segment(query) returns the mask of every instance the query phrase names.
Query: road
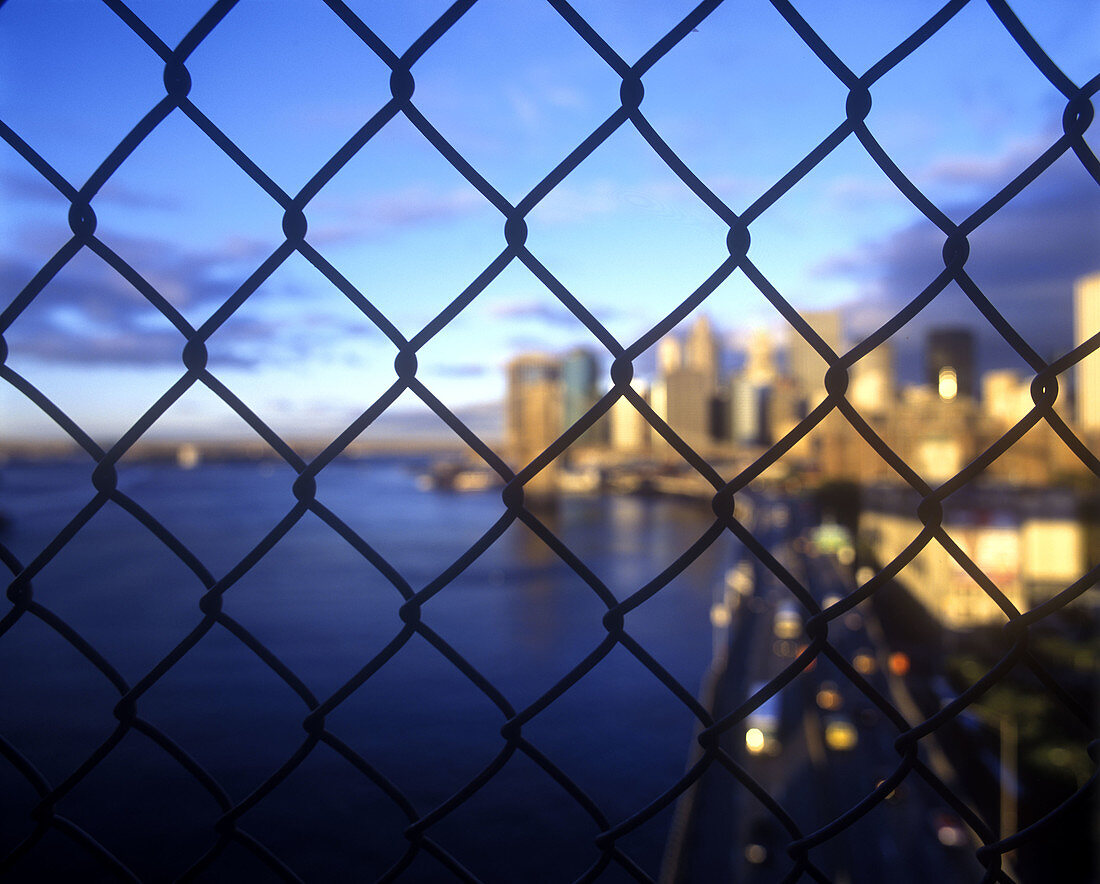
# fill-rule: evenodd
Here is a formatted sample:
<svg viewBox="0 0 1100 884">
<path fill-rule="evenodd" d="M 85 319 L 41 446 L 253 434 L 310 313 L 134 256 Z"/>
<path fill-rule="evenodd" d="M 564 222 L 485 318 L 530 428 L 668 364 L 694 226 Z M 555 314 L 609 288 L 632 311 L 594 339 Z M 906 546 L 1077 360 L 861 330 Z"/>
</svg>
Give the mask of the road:
<svg viewBox="0 0 1100 884">
<path fill-rule="evenodd" d="M 805 836 L 820 830 L 860 802 L 900 765 L 894 743 L 899 731 L 833 662 L 821 656 L 753 716 L 727 730 L 722 745 L 788 813 Z M 841 884 L 869 882 L 960 884 L 980 880 L 985 870 L 974 860 L 968 833 L 928 785 L 911 773 L 889 797 L 856 822 L 810 850 L 809 859 L 828 880 Z M 768 809 L 726 772 L 709 773 L 701 782 L 678 867 L 665 878 L 676 884 L 735 882 L 752 884 L 782 880 L 794 865 L 786 850 L 794 838 Z M 775 575 L 747 552 L 733 564 L 717 604 L 726 611 L 715 619 L 726 647 L 725 670 L 716 690 L 715 707 L 719 717 L 737 708 L 754 691 L 788 667 L 806 641 L 801 620 L 804 609 Z M 752 532 L 822 605 L 831 604 L 856 588 L 851 572 L 835 555 L 819 552 L 808 540 L 817 518 L 805 504 L 761 496 L 755 505 Z M 881 634 L 862 605 L 830 625 L 829 643 L 884 696 L 890 698 Z"/>
</svg>

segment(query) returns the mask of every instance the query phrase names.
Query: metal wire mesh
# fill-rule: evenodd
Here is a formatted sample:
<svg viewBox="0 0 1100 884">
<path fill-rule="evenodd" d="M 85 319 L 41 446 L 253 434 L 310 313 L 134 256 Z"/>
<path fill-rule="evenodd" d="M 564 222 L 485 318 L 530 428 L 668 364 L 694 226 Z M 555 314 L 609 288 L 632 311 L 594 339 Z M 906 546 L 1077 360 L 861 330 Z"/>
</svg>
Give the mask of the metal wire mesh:
<svg viewBox="0 0 1100 884">
<path fill-rule="evenodd" d="M 1100 579 L 1096 568 L 1032 610 L 1019 611 L 944 529 L 944 504 L 1039 423 L 1047 425 L 1091 472 L 1100 477 L 1100 462 L 1055 411 L 1060 376 L 1100 347 L 1097 335 L 1051 363 L 1035 352 L 968 274 L 969 237 L 1062 156 L 1072 153 L 1091 177 L 1100 183 L 1100 164 L 1083 137 L 1093 118 L 1092 96 L 1100 86 L 1100 76 L 1080 85 L 1069 80 L 1002 0 L 987 0 L 991 10 L 1036 69 L 1064 97 L 1063 132 L 1002 190 L 957 224 L 904 174 L 865 124 L 877 81 L 908 58 L 968 3 L 952 0 L 861 75 L 848 68 L 789 1 L 772 0 L 772 6 L 848 94 L 834 131 L 738 215 L 670 147 L 642 112 L 644 76 L 721 4 L 704 1 L 631 65 L 565 0 L 547 2 L 621 81 L 620 104 L 517 204 L 509 201 L 442 135 L 416 106 L 416 65 L 475 2 L 457 1 L 399 56 L 341 0 L 323 2 L 389 68 L 391 97 L 295 195 L 285 192 L 192 101 L 188 59 L 234 7 L 233 0 L 217 1 L 176 47 L 169 46 L 120 0 L 102 0 L 163 64 L 164 94 L 82 184 L 68 181 L 2 120 L 3 139 L 68 202 L 71 237 L 0 312 L 0 332 L 7 333 L 53 278 L 80 253 L 90 251 L 131 285 L 178 330 L 184 373 L 107 451 L 11 365 L 0 366 L 0 375 L 58 425 L 89 456 L 94 496 L 29 562 L 0 547 L 0 558 L 11 574 L 0 637 L 22 618 L 37 618 L 69 644 L 117 690 L 114 732 L 61 782 L 48 782 L 31 761 L 31 751 L 0 738 L 0 754 L 38 794 L 33 832 L 0 862 L 10 871 L 51 832 L 69 838 L 121 879 L 135 878 L 126 863 L 65 815 L 65 799 L 131 731 L 146 736 L 210 794 L 222 810 L 209 845 L 184 876 L 193 878 L 215 865 L 230 843 L 244 846 L 286 880 L 298 880 L 277 851 L 250 835 L 243 819 L 324 742 L 383 793 L 407 819 L 407 849 L 382 879 L 396 879 L 420 853 L 435 858 L 441 875 L 475 881 L 475 875 L 433 838 L 433 827 L 478 793 L 516 753 L 525 755 L 566 791 L 597 828 L 598 860 L 583 877 L 593 881 L 614 865 L 640 881 L 652 880 L 621 845 L 622 839 L 677 801 L 709 770 L 721 768 L 763 803 L 789 836 L 789 879 L 826 880 L 811 852 L 872 811 L 906 778 L 921 778 L 979 834 L 986 880 L 1012 880 L 1002 868 L 1002 856 L 1066 815 L 1083 813 L 1095 779 L 1040 821 L 1019 832 L 994 832 L 921 758 L 922 743 L 1018 667 L 1030 670 L 1065 708 L 1091 730 L 1092 719 L 1028 651 L 1029 628 L 1073 601 Z M 633 127 L 670 171 L 727 226 L 728 255 L 693 293 L 637 340 L 622 344 L 527 246 L 526 216 L 621 127 Z M 396 118 L 404 118 L 499 214 L 505 246 L 479 276 L 427 325 L 409 339 L 310 243 L 307 220 L 310 202 L 371 139 Z M 904 197 L 943 234 L 943 268 L 910 303 L 848 352 L 835 353 L 748 256 L 753 223 L 840 146 L 855 140 Z M 283 210 L 283 241 L 203 324 L 194 327 L 156 287 L 96 236 L 95 196 L 150 134 L 172 114 L 183 115 Z M 526 267 L 601 343 L 612 360 L 610 391 L 543 452 L 516 472 L 418 378 L 417 354 L 514 261 Z M 825 400 L 750 467 L 727 479 L 676 433 L 630 385 L 636 360 L 708 299 L 721 283 L 740 271 L 828 364 Z M 397 348 L 392 385 L 315 458 L 306 461 L 207 368 L 207 343 L 277 269 L 295 253 L 307 260 Z M 889 446 L 845 397 L 850 367 L 905 326 L 953 282 L 1034 373 L 1032 410 L 964 469 L 936 488 L 929 484 Z M 660 575 L 621 601 L 525 502 L 524 488 L 622 399 L 627 400 L 694 471 L 713 487 L 713 524 Z M 503 480 L 504 515 L 430 584 L 416 590 L 377 550 L 316 498 L 317 476 L 404 393 L 422 401 Z M 924 528 L 902 553 L 850 596 L 822 610 L 813 596 L 737 516 L 738 494 L 835 411 L 922 500 L 915 512 Z M 298 475 L 292 486 L 296 503 L 273 530 L 220 579 L 145 508 L 119 489 L 116 465 L 166 411 L 194 386 L 204 386 L 235 412 Z M 727 531 L 744 544 L 806 610 L 809 646 L 766 687 L 718 720 L 625 629 L 625 616 L 659 592 Z M 588 586 L 604 607 L 605 639 L 555 686 L 523 709 L 514 705 L 431 627 L 421 610 L 517 521 L 525 525 Z M 307 512 L 317 516 L 390 581 L 403 600 L 391 642 L 333 694 L 318 698 L 280 658 L 223 610 L 223 599 Z M 929 544 L 940 544 L 1008 617 L 1001 660 L 955 700 L 915 727 L 829 643 L 830 626 L 890 581 Z M 896 731 L 897 768 L 864 800 L 817 831 L 806 832 L 723 745 L 721 738 L 820 657 L 829 659 L 873 703 Z M 698 720 L 700 750 L 684 776 L 664 794 L 626 819 L 613 820 L 525 735 L 525 728 L 617 646 L 634 656 Z M 502 717 L 500 752 L 482 772 L 436 808 L 420 808 L 329 727 L 328 717 L 395 656 L 417 634 L 490 699 Z M 112 504 L 123 509 L 178 558 L 202 584 L 201 617 L 187 637 L 133 684 L 88 641 L 34 596 L 32 581 L 73 539 L 97 512 Z M 232 797 L 180 744 L 142 717 L 142 699 L 210 630 L 226 630 L 275 672 L 301 700 L 305 740 L 280 768 L 244 799 Z"/>
</svg>

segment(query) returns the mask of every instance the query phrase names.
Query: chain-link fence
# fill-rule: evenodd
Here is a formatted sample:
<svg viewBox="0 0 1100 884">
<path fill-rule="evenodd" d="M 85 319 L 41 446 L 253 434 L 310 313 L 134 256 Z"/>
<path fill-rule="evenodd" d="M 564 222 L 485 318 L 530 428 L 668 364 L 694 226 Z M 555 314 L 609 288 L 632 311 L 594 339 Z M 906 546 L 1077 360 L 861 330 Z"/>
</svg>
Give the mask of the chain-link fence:
<svg viewBox="0 0 1100 884">
<path fill-rule="evenodd" d="M 969 484 L 1037 425 L 1047 425 L 1090 473 L 1100 476 L 1100 461 L 1055 409 L 1062 377 L 1100 345 L 1098 334 L 1051 362 L 1039 356 L 968 273 L 969 237 L 1063 156 L 1074 155 L 1091 178 L 1100 183 L 1100 163 L 1085 140 L 1100 76 L 1078 85 L 1061 71 L 1003 0 L 987 4 L 1039 73 L 1064 97 L 1063 132 L 1002 190 L 957 224 L 906 176 L 865 124 L 879 79 L 905 61 L 967 5 L 966 0 L 951 1 L 862 74 L 849 69 L 790 2 L 772 0 L 772 6 L 848 94 L 832 132 L 739 214 L 674 152 L 644 113 L 644 77 L 720 6 L 720 0 L 701 3 L 631 65 L 565 0 L 547 2 L 621 81 L 620 104 L 518 203 L 509 202 L 416 107 L 416 66 L 475 3 L 456 2 L 399 56 L 342 0 L 323 2 L 388 69 L 391 96 L 295 195 L 286 192 L 192 101 L 188 59 L 231 13 L 233 0 L 215 3 L 175 48 L 119 0 L 102 0 L 163 65 L 164 94 L 83 183 L 67 180 L 19 132 L 0 120 L 2 136 L 36 174 L 67 201 L 71 236 L 19 292 L 6 292 L 0 330 L 7 335 L 48 284 L 81 253 L 92 253 L 137 291 L 176 329 L 185 373 L 107 450 L 9 363 L 0 374 L 84 451 L 94 494 L 72 519 L 26 561 L 0 546 L 4 564 L 11 573 L 0 637 L 31 617 L 59 636 L 116 690 L 113 732 L 60 781 L 47 780 L 36 765 L 35 747 L 0 740 L 0 755 L 35 794 L 28 833 L 0 861 L 0 870 L 32 878 L 43 849 L 58 838 L 68 839 L 119 879 L 134 879 L 122 848 L 112 849 L 66 815 L 66 797 L 99 771 L 128 733 L 145 736 L 215 800 L 221 811 L 184 877 L 215 873 L 229 848 L 245 848 L 277 875 L 296 881 L 279 848 L 249 834 L 248 816 L 324 743 L 404 815 L 406 844 L 381 879 L 398 880 L 411 864 L 428 856 L 439 879 L 477 880 L 479 876 L 433 837 L 439 823 L 479 795 L 513 756 L 525 756 L 560 786 L 590 822 L 598 857 L 582 878 L 653 880 L 623 844 L 717 770 L 729 790 L 753 795 L 780 829 L 789 859 L 783 879 L 828 880 L 815 861 L 821 847 L 881 807 L 904 783 L 925 783 L 981 839 L 976 854 L 988 880 L 1013 880 L 1001 859 L 1037 834 L 1087 813 L 1094 778 L 1023 831 L 1002 830 L 979 815 L 924 757 L 927 743 L 1011 673 L 1028 670 L 1067 713 L 1089 730 L 1094 718 L 1029 651 L 1029 629 L 1076 600 L 1100 578 L 1095 567 L 1030 610 L 1019 610 L 944 528 L 944 502 Z M 727 228 L 728 255 L 701 285 L 636 341 L 621 343 L 528 247 L 526 217 L 588 157 L 624 126 L 635 130 L 663 163 Z M 427 325 L 409 338 L 309 242 L 310 201 L 390 122 L 402 117 L 498 212 L 505 247 L 474 281 Z M 902 309 L 847 352 L 835 352 L 753 262 L 750 243 L 754 222 L 843 144 L 856 143 L 914 208 L 942 233 L 943 268 Z M 418 353 L 515 261 L 527 268 L 604 347 L 612 365 L 608 392 L 544 451 L 516 471 L 418 378 Z M 281 208 L 284 239 L 201 325 L 193 325 L 162 292 L 96 235 L 95 198 L 140 145 L 169 118 L 183 116 Z M 827 363 L 824 400 L 751 466 L 727 477 L 677 433 L 631 385 L 636 362 L 734 274 L 742 274 Z M 295 254 L 306 261 L 388 338 L 397 351 L 392 385 L 318 455 L 307 461 L 207 368 L 207 344 L 275 271 Z M 953 283 L 1034 373 L 1031 411 L 951 478 L 934 487 L 901 457 L 845 397 L 850 367 L 896 334 Z M 525 498 L 525 488 L 623 399 L 629 403 L 713 491 L 711 524 L 670 566 L 620 600 Z M 503 481 L 503 515 L 440 575 L 419 589 L 317 497 L 318 477 L 404 394 L 414 395 Z M 903 551 L 854 591 L 826 607 L 748 526 L 739 505 L 753 482 L 824 421 L 837 413 L 920 500 L 913 513 L 923 527 Z M 119 487 L 117 466 L 169 408 L 194 387 L 204 387 L 235 412 L 294 473 L 294 506 L 258 544 L 219 577 L 159 520 Z M 426 607 L 518 521 L 524 525 L 600 600 L 605 638 L 580 662 L 537 700 L 519 708 L 433 629 Z M 777 677 L 718 717 L 649 653 L 625 626 L 629 614 L 665 588 L 721 536 L 733 535 L 804 609 L 807 644 Z M 388 644 L 328 696 L 316 696 L 285 662 L 222 608 L 238 582 L 270 553 L 308 512 L 320 519 L 390 583 L 402 598 Z M 997 663 L 933 715 L 913 723 L 830 640 L 844 617 L 887 585 L 927 546 L 939 544 L 1006 616 Z M 698 749 L 684 775 L 657 799 L 623 819 L 612 819 L 528 735 L 530 725 L 617 647 L 632 655 L 698 722 Z M 186 637 L 135 682 L 123 677 L 108 658 L 33 593 L 34 581 L 101 510 L 117 506 L 148 530 L 206 588 L 197 603 L 201 616 Z M 421 807 L 340 736 L 335 713 L 418 635 L 495 705 L 500 717 L 499 751 L 489 765 L 437 807 Z M 828 660 L 866 697 L 895 735 L 896 764 L 859 803 L 810 832 L 771 795 L 727 739 L 751 715 L 818 661 Z M 262 784 L 241 798 L 222 785 L 172 736 L 143 717 L 143 698 L 176 669 L 205 635 L 224 629 L 272 670 L 300 698 L 306 739 Z"/>
</svg>

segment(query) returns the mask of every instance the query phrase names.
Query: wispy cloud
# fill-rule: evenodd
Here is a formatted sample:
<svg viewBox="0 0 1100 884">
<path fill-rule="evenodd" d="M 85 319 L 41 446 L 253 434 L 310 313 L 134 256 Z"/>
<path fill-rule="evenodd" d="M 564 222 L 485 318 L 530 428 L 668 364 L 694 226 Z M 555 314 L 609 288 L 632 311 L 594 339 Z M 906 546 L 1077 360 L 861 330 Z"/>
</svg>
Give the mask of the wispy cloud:
<svg viewBox="0 0 1100 884">
<path fill-rule="evenodd" d="M 721 223 L 711 211 L 683 184 L 674 180 L 652 180 L 628 183 L 599 179 L 580 184 L 568 180 L 551 191 L 532 213 L 532 220 L 558 225 L 582 222 L 594 217 L 623 212 L 650 218 L 654 216 L 692 226 Z M 749 181 L 726 176 L 706 181 L 712 190 L 726 200 L 733 195 L 742 197 L 751 190 Z"/>
<path fill-rule="evenodd" d="M 423 185 L 364 199 L 322 194 L 317 197 L 313 204 L 322 220 L 309 228 L 308 239 L 313 245 L 324 246 L 373 239 L 408 228 L 444 222 L 470 215 L 480 210 L 494 211 L 483 197 L 471 188 L 436 189 Z M 307 207 L 307 218 L 312 214 Z"/>
<path fill-rule="evenodd" d="M 430 374 L 451 378 L 477 378 L 486 377 L 496 372 L 496 367 L 485 363 L 469 362 L 462 363 L 437 363 L 426 367 Z"/>
<path fill-rule="evenodd" d="M 4 333 L 14 361 L 27 358 L 59 364 L 175 366 L 181 367 L 184 338 L 141 294 L 107 265 L 95 258 L 79 256 L 54 277 Z M 278 310 L 240 311 L 210 338 L 211 366 L 251 368 L 274 361 L 291 362 L 339 354 L 341 344 L 354 337 L 360 346 L 369 342 L 370 323 L 365 317 L 361 321 L 338 300 L 290 299 Z M 236 287 L 225 280 L 226 268 L 239 263 L 244 256 L 255 262 L 258 245 L 228 240 L 222 248 L 203 252 L 184 252 L 168 242 L 150 240 L 137 244 L 156 262 L 144 275 L 150 284 L 178 308 L 204 320 Z M 12 297 L 32 278 L 38 268 L 23 259 L 0 256 L 0 290 Z"/>
<path fill-rule="evenodd" d="M 0 190 L 6 199 L 19 200 L 31 203 L 54 205 L 65 198 L 46 179 L 29 170 L 7 168 L 0 170 Z M 170 211 L 179 209 L 181 204 L 178 199 L 164 194 L 137 189 L 123 183 L 109 179 L 95 197 L 92 204 L 108 203 L 129 209 L 152 209 Z M 79 188 L 81 181 L 69 182 Z"/>
<path fill-rule="evenodd" d="M 579 326 L 579 320 L 563 305 L 532 298 L 517 298 L 517 299 L 497 302 L 491 305 L 489 312 L 492 317 L 502 320 L 518 320 L 554 326 L 573 327 Z"/>
<path fill-rule="evenodd" d="M 993 155 L 959 154 L 940 157 L 929 163 L 920 173 L 921 179 L 937 184 L 989 187 L 1002 186 L 1022 171 L 1055 141 L 1056 135 L 1052 133 L 1046 138 L 1035 137 L 1014 141 L 999 153 Z"/>
</svg>

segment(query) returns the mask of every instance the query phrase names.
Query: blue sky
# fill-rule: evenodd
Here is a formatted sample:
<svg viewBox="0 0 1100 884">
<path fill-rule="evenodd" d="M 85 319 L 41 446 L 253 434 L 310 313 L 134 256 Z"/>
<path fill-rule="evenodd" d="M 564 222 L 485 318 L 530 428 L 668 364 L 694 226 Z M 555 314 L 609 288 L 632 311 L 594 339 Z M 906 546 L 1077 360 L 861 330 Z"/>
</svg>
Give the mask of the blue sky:
<svg viewBox="0 0 1100 884">
<path fill-rule="evenodd" d="M 618 107 L 620 79 L 545 0 L 480 0 L 413 65 L 415 106 L 503 197 L 516 203 Z M 641 112 L 695 174 L 736 212 L 743 212 L 843 120 L 847 92 L 769 3 L 730 1 L 706 18 L 645 75 Z M 192 102 L 291 197 L 390 99 L 388 67 L 319 0 L 241 0 L 188 58 Z M 922 47 L 873 85 L 868 128 L 904 172 L 951 218 L 961 221 L 1059 138 L 1065 100 L 1025 57 L 987 5 L 973 0 Z M 676 178 L 628 121 L 527 215 L 529 250 L 626 346 L 692 293 L 726 258 L 726 226 Z M 504 248 L 503 217 L 399 114 L 307 204 L 308 242 L 410 338 L 479 275 Z M 137 148 L 93 199 L 98 235 L 197 327 L 283 242 L 282 209 L 177 108 Z M 844 306 L 853 337 L 867 331 L 920 291 L 941 267 L 942 235 L 900 194 L 852 136 L 752 224 L 750 258 L 780 292 L 801 310 Z M 105 4 L 91 0 L 9 0 L 0 9 L 0 119 L 77 189 L 164 93 L 162 61 Z M 300 255 L 292 255 L 209 340 L 210 371 L 279 433 L 334 435 L 393 383 L 394 347 L 375 326 Z M 111 442 L 183 374 L 181 334 L 98 257 L 84 249 L 5 330 L 9 365 L 101 441 Z M 1044 355 L 1069 349 L 1069 283 L 1099 266 L 1100 187 L 1069 153 L 972 236 L 971 272 L 978 284 Z M 419 379 L 459 413 L 501 399 L 504 360 L 522 349 L 556 350 L 595 339 L 525 267 L 515 261 L 419 353 Z M 0 305 L 6 306 L 69 238 L 67 201 L 7 144 L 0 142 Z M 937 3 L 796 2 L 799 12 L 856 74 L 863 73 L 935 12 Z M 1100 71 L 1100 6 L 1087 2 L 1031 2 L 1011 6 L 1067 76 L 1081 86 Z M 693 3 L 591 0 L 573 5 L 627 63 L 633 63 L 693 8 Z M 348 5 L 398 56 L 448 7 L 444 2 L 361 2 Z M 777 313 L 738 271 L 701 307 L 733 342 L 754 325 L 780 326 Z M 243 432 L 243 424 L 208 391 L 196 386 L 159 420 L 151 434 L 198 437 Z M 134 1 L 128 5 L 169 46 L 177 45 L 203 13 L 206 3 Z M 7 437 L 61 434 L 19 391 L 0 383 L 0 412 Z M 981 321 L 953 286 L 928 310 L 921 323 Z M 985 334 L 984 363 L 1023 366 L 1019 358 Z M 899 349 L 913 354 L 923 326 L 918 323 Z"/>
</svg>

